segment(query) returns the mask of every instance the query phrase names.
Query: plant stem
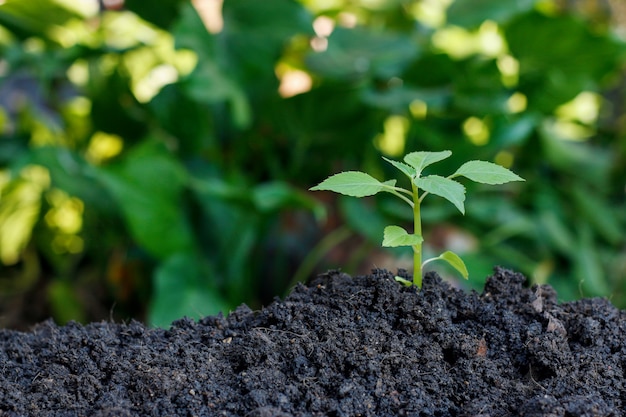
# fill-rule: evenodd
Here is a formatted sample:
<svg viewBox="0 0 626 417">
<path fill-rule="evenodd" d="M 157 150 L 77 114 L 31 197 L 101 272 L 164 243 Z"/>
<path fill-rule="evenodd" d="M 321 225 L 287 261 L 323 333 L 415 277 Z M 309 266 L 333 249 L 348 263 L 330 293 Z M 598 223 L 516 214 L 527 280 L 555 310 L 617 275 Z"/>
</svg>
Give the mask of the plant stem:
<svg viewBox="0 0 626 417">
<path fill-rule="evenodd" d="M 411 182 L 414 205 L 413 204 L 414 227 L 414 235 L 422 236 L 420 201 L 417 187 L 413 182 Z M 414 256 L 414 261 L 413 284 L 420 288 L 422 285 L 422 243 L 413 246 Z"/>
</svg>

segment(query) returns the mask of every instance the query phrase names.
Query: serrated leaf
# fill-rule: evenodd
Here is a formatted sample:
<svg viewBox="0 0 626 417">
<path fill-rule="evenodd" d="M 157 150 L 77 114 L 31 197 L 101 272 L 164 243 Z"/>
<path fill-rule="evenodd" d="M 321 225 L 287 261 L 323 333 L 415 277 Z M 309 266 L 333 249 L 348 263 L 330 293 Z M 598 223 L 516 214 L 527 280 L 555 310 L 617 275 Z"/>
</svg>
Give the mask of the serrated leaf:
<svg viewBox="0 0 626 417">
<path fill-rule="evenodd" d="M 357 171 L 348 171 L 333 175 L 316 186 L 309 189 L 313 191 L 327 190 L 354 197 L 362 197 L 374 195 L 382 191 L 387 187 L 391 187 L 395 185 L 395 180 L 381 182 L 369 175 L 365 173 Z"/>
<path fill-rule="evenodd" d="M 437 195 L 446 199 L 455 205 L 460 212 L 464 215 L 465 186 L 451 179 L 435 175 L 431 175 L 421 178 L 417 178 L 414 182 L 417 187 L 432 194 Z"/>
<path fill-rule="evenodd" d="M 404 161 L 411 166 L 415 168 L 419 175 L 423 169 L 427 167 L 427 166 L 445 159 L 452 155 L 452 152 L 448 150 L 445 151 L 437 152 L 431 152 L 423 151 L 413 152 L 408 154 L 404 157 Z"/>
<path fill-rule="evenodd" d="M 475 182 L 493 185 L 498 184 L 502 184 L 514 181 L 525 181 L 525 180 L 509 170 L 499 165 L 490 162 L 482 161 L 469 161 L 462 165 L 453 175 L 454 177 L 459 176 L 464 176 Z"/>
<path fill-rule="evenodd" d="M 387 247 L 413 246 L 421 244 L 423 241 L 423 237 L 419 235 L 409 234 L 406 230 L 401 227 L 392 225 L 393 226 L 387 226 L 384 230 L 384 236 L 382 246 Z"/>
<path fill-rule="evenodd" d="M 383 157 L 384 160 L 388 162 L 401 171 L 410 178 L 413 178 L 416 174 L 416 169 L 411 166 L 399 161 L 392 160 L 387 158 Z"/>
<path fill-rule="evenodd" d="M 447 251 L 439 256 L 440 259 L 444 260 L 460 273 L 466 279 L 468 279 L 469 275 L 466 265 L 463 261 L 458 255 L 451 251 Z"/>
</svg>

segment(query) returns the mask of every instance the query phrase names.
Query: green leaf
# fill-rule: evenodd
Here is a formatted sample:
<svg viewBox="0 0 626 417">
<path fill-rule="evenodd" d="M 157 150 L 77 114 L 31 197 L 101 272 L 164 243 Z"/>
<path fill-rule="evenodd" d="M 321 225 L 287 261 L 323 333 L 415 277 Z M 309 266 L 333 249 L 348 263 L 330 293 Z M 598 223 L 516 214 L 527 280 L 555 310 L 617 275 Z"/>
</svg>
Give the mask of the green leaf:
<svg viewBox="0 0 626 417">
<path fill-rule="evenodd" d="M 407 287 L 411 287 L 413 284 L 413 282 L 399 276 L 395 276 L 394 279 L 398 282 L 402 284 Z"/>
<path fill-rule="evenodd" d="M 432 175 L 420 178 L 417 178 L 414 182 L 417 187 L 429 193 L 437 195 L 446 199 L 455 205 L 460 212 L 464 214 L 465 187 L 461 184 L 453 180 L 435 175 Z"/>
<path fill-rule="evenodd" d="M 412 179 L 416 174 L 417 172 L 415 168 L 404 163 L 383 157 L 384 160 L 388 162 L 401 171 L 407 176 Z"/>
<path fill-rule="evenodd" d="M 74 19 L 85 19 L 82 15 L 72 7 L 67 7 L 60 2 L 45 0 L 33 0 L 29 1 L 13 1 L 1 2 L 0 13 L 0 25 L 21 38 L 29 38 L 35 36 L 45 39 L 51 43 L 53 38 L 48 35 L 49 31 L 54 29 L 63 27 Z"/>
<path fill-rule="evenodd" d="M 95 172 L 98 179 L 117 202 L 134 240 L 144 249 L 156 258 L 165 258 L 174 253 L 191 250 L 195 245 L 193 232 L 184 208 L 183 192 L 187 181 L 187 173 L 184 168 L 165 147 L 155 141 L 148 140 L 133 148 L 118 163 L 99 168 Z"/>
<path fill-rule="evenodd" d="M 478 26 L 486 20 L 490 20 L 499 23 L 505 22 L 513 17 L 531 10 L 536 2 L 536 0 L 519 0 L 512 2 L 497 0 L 454 0 L 447 11 L 448 23 L 454 25 L 468 27 Z"/>
<path fill-rule="evenodd" d="M 468 279 L 469 275 L 466 265 L 463 261 L 458 255 L 451 251 L 446 251 L 438 257 L 445 261 L 460 273 L 466 279 Z"/>
<path fill-rule="evenodd" d="M 581 184 L 577 184 L 577 186 L 572 187 L 571 192 L 573 202 L 578 209 L 578 213 L 580 213 L 580 219 L 587 222 L 591 226 L 605 239 L 613 245 L 617 245 L 624 240 L 622 224 L 621 226 L 617 213 L 619 211 L 614 209 L 609 203 L 609 199 L 586 187 Z"/>
<path fill-rule="evenodd" d="M 316 219 L 320 221 L 324 219 L 327 214 L 323 205 L 309 194 L 287 183 L 280 181 L 273 181 L 255 186 L 251 194 L 252 200 L 256 208 L 262 213 L 268 213 L 277 212 L 291 208 L 301 208 L 309 210 L 315 215 Z"/>
<path fill-rule="evenodd" d="M 215 315 L 221 312 L 225 314 L 232 308 L 213 284 L 217 279 L 211 265 L 201 257 L 190 253 L 179 253 L 168 258 L 158 266 L 153 277 L 153 284 L 154 292 L 149 313 L 149 319 L 150 325 L 166 328 L 175 320 L 185 316 L 197 319 L 209 315 Z"/>
<path fill-rule="evenodd" d="M 362 197 L 374 195 L 382 191 L 387 187 L 395 186 L 395 180 L 391 180 L 384 182 L 380 182 L 368 174 L 357 171 L 349 171 L 336 174 L 328 178 L 318 185 L 309 189 L 313 191 L 327 190 L 355 197 Z"/>
<path fill-rule="evenodd" d="M 401 227 L 392 225 L 393 226 L 387 226 L 384 230 L 384 236 L 382 246 L 387 247 L 412 246 L 421 244 L 423 241 L 423 237 L 419 235 L 409 234 L 406 230 Z"/>
<path fill-rule="evenodd" d="M 86 321 L 85 309 L 81 303 L 81 299 L 77 293 L 77 287 L 74 282 L 62 279 L 55 279 L 48 285 L 48 296 L 47 300 L 53 312 L 54 320 L 62 326 L 72 320 L 80 322 Z"/>
<path fill-rule="evenodd" d="M 328 47 L 325 51 L 312 53 L 306 57 L 306 64 L 309 69 L 325 78 L 348 80 L 368 76 L 390 77 L 404 71 L 419 54 L 419 47 L 411 38 L 401 34 L 396 34 L 391 31 L 384 31 L 361 27 L 355 28 L 348 28 L 336 27 L 329 37 Z"/>
<path fill-rule="evenodd" d="M 499 165 L 490 162 L 482 161 L 469 161 L 462 165 L 451 177 L 464 176 L 473 181 L 480 183 L 493 185 L 498 184 L 502 184 L 514 181 L 524 181 L 524 179 L 507 169 Z"/>
<path fill-rule="evenodd" d="M 17 263 L 20 259 L 22 252 L 28 244 L 41 212 L 42 200 L 42 195 L 49 186 L 48 172 L 42 167 L 31 166 L 22 170 L 20 177 L 0 188 L 0 262 L 7 266 Z M 31 175 L 24 174 L 31 170 Z"/>
<path fill-rule="evenodd" d="M 444 151 L 438 152 L 431 152 L 423 151 L 413 152 L 408 154 L 404 157 L 404 161 L 411 166 L 415 168 L 418 174 L 420 174 L 424 168 L 428 167 L 427 166 L 445 159 L 451 156 L 452 152 L 448 150 Z"/>
<path fill-rule="evenodd" d="M 380 232 L 388 225 L 388 221 L 379 210 L 364 201 L 353 198 L 341 197 L 339 203 L 340 214 L 350 228 L 364 237 L 372 244 L 380 245 Z"/>
<path fill-rule="evenodd" d="M 537 11 L 518 15 L 507 24 L 503 26 L 505 39 L 511 53 L 519 62 L 519 83 L 516 88 L 527 96 L 529 109 L 550 113 L 559 105 L 573 98 L 582 91 L 599 84 L 620 65 L 623 47 L 614 36 L 608 36 L 583 20 L 572 14 L 547 15 Z M 550 48 L 545 48 L 545 42 L 550 39 Z"/>
</svg>

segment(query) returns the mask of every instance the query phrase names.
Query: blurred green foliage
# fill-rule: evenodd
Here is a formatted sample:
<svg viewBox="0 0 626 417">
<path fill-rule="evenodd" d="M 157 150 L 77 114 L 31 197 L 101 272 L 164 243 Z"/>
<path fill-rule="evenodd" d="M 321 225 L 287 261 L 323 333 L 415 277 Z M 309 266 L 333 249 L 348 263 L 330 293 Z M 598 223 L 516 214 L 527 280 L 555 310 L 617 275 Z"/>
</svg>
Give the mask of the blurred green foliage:
<svg viewBox="0 0 626 417">
<path fill-rule="evenodd" d="M 382 226 L 390 220 L 410 222 L 411 213 L 386 198 L 362 202 L 314 196 L 304 190 L 338 170 L 357 169 L 384 176 L 380 155 L 395 156 L 415 150 L 454 150 L 450 168 L 468 159 L 491 160 L 515 170 L 528 182 L 470 195 L 465 218 L 436 199 L 423 211 L 427 239 L 456 251 L 467 261 L 474 288 L 498 264 L 521 270 L 535 282 L 553 284 L 564 298 L 610 294 L 617 305 L 626 306 L 626 120 L 624 116 L 626 43 L 617 35 L 626 29 L 600 2 L 584 1 L 586 7 L 562 6 L 560 1 L 440 0 L 269 0 L 261 2 L 242 0 L 206 1 L 125 2 L 125 10 L 106 10 L 95 1 L 7 0 L 0 7 L 0 315 L 3 325 L 19 325 L 52 314 L 58 321 L 103 319 L 112 311 L 116 317 L 136 316 L 161 327 L 183 315 L 196 316 L 226 312 L 243 301 L 255 307 L 284 291 L 294 281 L 325 267 L 378 266 L 367 254 L 381 243 Z M 334 259 L 318 263 L 329 251 Z"/>
</svg>

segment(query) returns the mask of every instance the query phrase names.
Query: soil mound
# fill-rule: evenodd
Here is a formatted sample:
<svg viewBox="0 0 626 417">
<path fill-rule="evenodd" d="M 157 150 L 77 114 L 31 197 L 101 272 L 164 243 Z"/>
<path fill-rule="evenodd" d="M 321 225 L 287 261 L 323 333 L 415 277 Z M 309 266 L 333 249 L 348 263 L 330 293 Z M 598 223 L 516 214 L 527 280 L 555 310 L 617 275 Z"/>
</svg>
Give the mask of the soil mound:
<svg viewBox="0 0 626 417">
<path fill-rule="evenodd" d="M 334 271 L 319 277 L 307 286 L 298 285 L 285 300 L 278 300 L 258 312 L 242 306 L 228 316 L 207 317 L 197 322 L 187 319 L 176 321 L 169 330 L 147 328 L 137 322 L 57 326 L 49 320 L 26 333 L 0 330 L 0 416 L 412 416 L 621 416 L 626 405 L 625 375 L 626 365 L 626 315 L 603 299 L 587 299 L 558 305 L 555 292 L 548 286 L 524 288 L 524 276 L 497 268 L 481 294 L 453 289 L 434 274 L 427 274 L 422 292 L 397 284 L 391 273 L 378 270 L 367 276 L 353 277 Z"/>
</svg>

